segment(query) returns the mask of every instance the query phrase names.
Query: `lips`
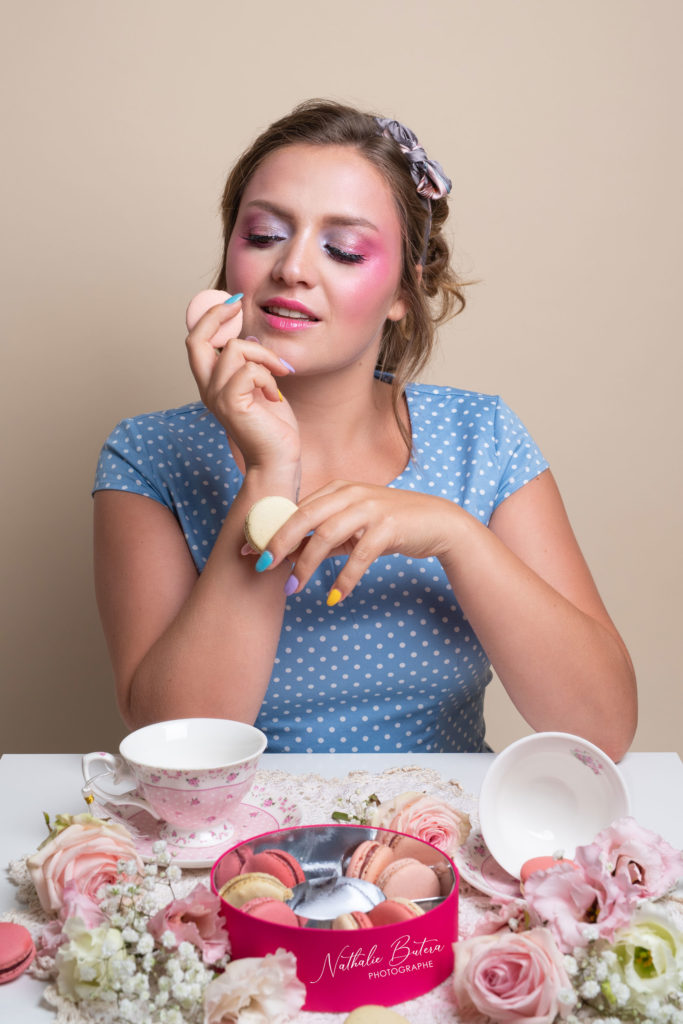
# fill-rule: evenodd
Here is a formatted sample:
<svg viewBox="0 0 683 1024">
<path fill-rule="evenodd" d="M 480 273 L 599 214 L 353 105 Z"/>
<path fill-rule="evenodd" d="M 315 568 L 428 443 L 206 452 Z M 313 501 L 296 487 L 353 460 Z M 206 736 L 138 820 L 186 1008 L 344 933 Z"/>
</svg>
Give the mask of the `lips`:
<svg viewBox="0 0 683 1024">
<path fill-rule="evenodd" d="M 290 320 L 313 323 L 318 322 L 319 318 L 307 307 L 295 300 L 290 300 L 279 297 L 275 297 L 260 307 L 267 315 L 273 318 Z"/>
</svg>

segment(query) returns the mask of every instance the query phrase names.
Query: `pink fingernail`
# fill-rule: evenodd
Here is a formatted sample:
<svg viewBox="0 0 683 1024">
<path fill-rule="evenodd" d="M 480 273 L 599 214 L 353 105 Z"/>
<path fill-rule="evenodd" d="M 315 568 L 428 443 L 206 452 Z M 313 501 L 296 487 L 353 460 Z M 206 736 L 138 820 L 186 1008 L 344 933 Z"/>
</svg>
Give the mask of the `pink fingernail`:
<svg viewBox="0 0 683 1024">
<path fill-rule="evenodd" d="M 260 340 L 255 336 L 251 335 L 245 338 L 245 340 L 248 340 L 261 344 Z"/>
</svg>

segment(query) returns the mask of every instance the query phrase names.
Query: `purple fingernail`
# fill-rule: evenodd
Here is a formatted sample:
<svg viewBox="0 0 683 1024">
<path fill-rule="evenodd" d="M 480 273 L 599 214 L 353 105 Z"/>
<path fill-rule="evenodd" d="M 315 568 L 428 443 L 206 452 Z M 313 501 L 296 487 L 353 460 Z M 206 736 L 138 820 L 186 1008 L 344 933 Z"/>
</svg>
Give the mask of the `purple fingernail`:
<svg viewBox="0 0 683 1024">
<path fill-rule="evenodd" d="M 292 573 L 287 580 L 284 588 L 284 592 L 286 596 L 291 596 L 295 591 L 299 585 L 299 582 L 296 576 Z"/>
<path fill-rule="evenodd" d="M 260 340 L 255 336 L 251 335 L 247 336 L 246 336 L 245 340 L 248 340 L 261 344 Z"/>
<path fill-rule="evenodd" d="M 288 370 L 293 373 L 296 372 L 293 366 L 287 362 L 284 358 L 280 357 L 278 357 L 282 365 Z"/>
</svg>

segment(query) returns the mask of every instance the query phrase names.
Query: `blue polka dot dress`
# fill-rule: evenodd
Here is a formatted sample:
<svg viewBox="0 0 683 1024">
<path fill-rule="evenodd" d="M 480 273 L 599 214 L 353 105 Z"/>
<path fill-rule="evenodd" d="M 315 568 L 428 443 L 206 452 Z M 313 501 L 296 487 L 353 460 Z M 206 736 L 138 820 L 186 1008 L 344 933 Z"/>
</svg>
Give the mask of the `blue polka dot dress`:
<svg viewBox="0 0 683 1024">
<path fill-rule="evenodd" d="M 486 749 L 483 713 L 484 691 L 492 676 L 489 661 L 461 610 L 437 558 L 380 557 L 342 604 L 328 609 L 325 598 L 344 560 L 328 558 L 302 592 L 288 599 L 272 677 L 256 724 L 266 732 L 270 752 L 480 751 Z M 389 487 L 434 494 L 457 503 L 485 524 L 504 499 L 547 468 L 547 463 L 517 416 L 497 397 L 445 387 L 409 383 L 406 393 L 413 435 L 413 458 Z M 100 453 L 94 490 L 115 489 L 144 495 L 167 506 L 178 519 L 198 570 L 202 571 L 230 505 L 244 480 L 233 458 L 223 428 L 200 402 L 181 407 L 124 420 L 111 434 Z"/>
</svg>

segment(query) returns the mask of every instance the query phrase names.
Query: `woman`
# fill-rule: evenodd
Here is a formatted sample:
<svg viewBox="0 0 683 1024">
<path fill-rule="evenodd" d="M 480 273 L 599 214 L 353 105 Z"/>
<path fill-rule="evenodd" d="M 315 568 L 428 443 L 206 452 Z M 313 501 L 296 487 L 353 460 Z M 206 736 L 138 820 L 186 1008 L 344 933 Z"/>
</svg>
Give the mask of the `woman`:
<svg viewBox="0 0 683 1024">
<path fill-rule="evenodd" d="M 496 397 L 409 383 L 430 355 L 435 325 L 464 304 L 442 231 L 450 182 L 405 127 L 334 103 L 311 100 L 268 128 L 236 164 L 223 196 L 225 250 L 217 285 L 233 298 L 205 313 L 187 337 L 187 349 L 202 402 L 122 423 L 103 448 L 95 489 L 96 582 L 99 606 L 116 674 L 119 705 L 130 727 L 180 716 L 221 716 L 254 722 L 268 733 L 270 750 L 482 750 L 484 745 L 483 698 L 492 663 L 515 705 L 534 729 L 577 732 L 619 759 L 629 746 L 636 726 L 636 693 L 632 665 L 581 556 L 548 465 L 515 415 Z M 252 503 L 268 494 L 284 495 L 300 505 L 258 560 L 244 543 L 243 522 Z M 223 345 L 216 333 L 227 325 L 235 336 Z"/>
</svg>

